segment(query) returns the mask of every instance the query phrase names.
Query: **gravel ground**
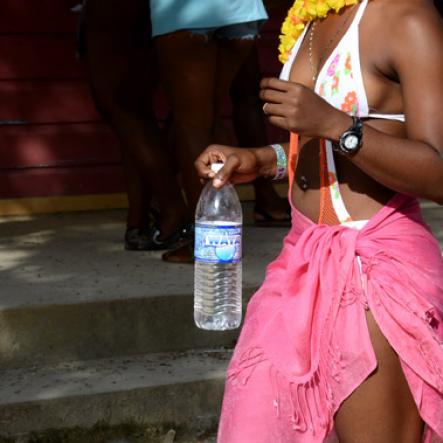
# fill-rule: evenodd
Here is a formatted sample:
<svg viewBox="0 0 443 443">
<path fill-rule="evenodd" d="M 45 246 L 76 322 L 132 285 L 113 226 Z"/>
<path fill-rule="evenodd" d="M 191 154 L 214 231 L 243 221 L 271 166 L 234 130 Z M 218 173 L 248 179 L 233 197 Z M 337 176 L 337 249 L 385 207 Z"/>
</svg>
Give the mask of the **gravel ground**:
<svg viewBox="0 0 443 443">
<path fill-rule="evenodd" d="M 75 428 L 51 430 L 20 437 L 0 437 L 0 443 L 216 443 L 216 426 L 215 421 L 206 424 L 200 423 L 201 427 L 190 428 L 178 428 L 150 425 L 139 425 L 135 423 L 128 423 L 114 426 L 110 426 L 105 424 L 98 424 L 92 428 L 87 429 L 81 428 Z"/>
</svg>

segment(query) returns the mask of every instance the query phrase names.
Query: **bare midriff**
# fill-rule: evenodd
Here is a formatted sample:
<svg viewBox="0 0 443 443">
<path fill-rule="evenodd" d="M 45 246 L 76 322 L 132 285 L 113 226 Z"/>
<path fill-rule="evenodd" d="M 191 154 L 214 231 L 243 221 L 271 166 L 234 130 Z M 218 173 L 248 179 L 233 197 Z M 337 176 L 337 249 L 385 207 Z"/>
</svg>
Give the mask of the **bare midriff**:
<svg viewBox="0 0 443 443">
<path fill-rule="evenodd" d="M 374 180 L 351 162 L 350 160 L 343 156 L 336 155 L 335 159 L 340 185 L 340 192 L 344 202 L 353 220 L 365 220 L 370 218 L 392 198 L 394 192 Z M 313 139 L 308 139 L 301 137 L 299 143 L 299 155 L 291 195 L 293 205 L 302 213 L 313 221 L 317 222 L 319 218 L 320 206 L 320 181 L 319 140 Z M 372 120 L 364 123 L 393 136 L 404 137 L 405 133 L 404 124 L 399 122 Z"/>
</svg>

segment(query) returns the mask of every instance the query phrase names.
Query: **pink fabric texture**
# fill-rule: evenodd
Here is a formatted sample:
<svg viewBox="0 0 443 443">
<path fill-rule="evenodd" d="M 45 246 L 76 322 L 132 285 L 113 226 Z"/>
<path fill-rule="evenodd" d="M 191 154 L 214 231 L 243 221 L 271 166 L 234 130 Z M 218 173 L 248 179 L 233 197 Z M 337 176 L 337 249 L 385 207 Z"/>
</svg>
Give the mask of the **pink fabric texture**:
<svg viewBox="0 0 443 443">
<path fill-rule="evenodd" d="M 423 442 L 443 442 L 443 261 L 439 246 L 422 219 L 418 203 L 415 199 L 398 194 L 374 216 L 361 231 L 343 226 L 318 225 L 293 208 L 293 226 L 284 241 L 280 256 L 268 266 L 265 281 L 249 303 L 244 325 L 229 368 L 217 443 L 316 443 L 334 441 L 333 417 L 340 405 L 373 371 L 377 365 L 367 327 L 365 313 L 369 309 L 386 338 L 399 356 L 405 375 L 420 413 L 427 425 Z"/>
</svg>

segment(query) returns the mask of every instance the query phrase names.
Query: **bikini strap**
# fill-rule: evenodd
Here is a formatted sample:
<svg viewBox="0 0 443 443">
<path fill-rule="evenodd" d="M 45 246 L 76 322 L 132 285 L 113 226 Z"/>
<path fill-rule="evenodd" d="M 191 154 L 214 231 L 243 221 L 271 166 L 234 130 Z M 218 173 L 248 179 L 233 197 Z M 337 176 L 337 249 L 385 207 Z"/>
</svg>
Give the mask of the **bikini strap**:
<svg viewBox="0 0 443 443">
<path fill-rule="evenodd" d="M 360 5 L 353 22 L 356 26 L 358 26 L 362 18 L 365 11 L 366 7 L 368 3 L 368 0 L 363 0 Z"/>
<path fill-rule="evenodd" d="M 403 114 L 391 114 L 373 113 L 369 113 L 367 117 L 363 116 L 363 118 L 361 115 L 361 118 L 365 119 L 380 119 L 397 121 L 401 122 L 405 122 L 405 115 Z"/>
<path fill-rule="evenodd" d="M 295 173 L 298 157 L 298 146 L 299 138 L 298 134 L 291 132 L 290 135 L 290 143 L 288 161 L 288 171 L 289 187 L 292 193 L 292 187 L 295 175 Z"/>
</svg>

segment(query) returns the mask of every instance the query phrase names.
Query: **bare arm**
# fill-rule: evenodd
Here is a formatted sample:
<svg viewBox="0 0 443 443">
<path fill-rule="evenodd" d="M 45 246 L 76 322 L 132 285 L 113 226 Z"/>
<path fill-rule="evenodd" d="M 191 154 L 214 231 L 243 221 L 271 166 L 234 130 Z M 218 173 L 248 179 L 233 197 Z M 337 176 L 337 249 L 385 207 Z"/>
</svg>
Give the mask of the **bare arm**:
<svg viewBox="0 0 443 443">
<path fill-rule="evenodd" d="M 393 27 L 387 27 L 380 37 L 391 43 L 386 48 L 389 52 L 392 68 L 397 75 L 402 88 L 403 103 L 406 120 L 407 140 L 390 136 L 365 125 L 364 132 L 364 146 L 352 160 L 355 164 L 369 175 L 384 185 L 396 191 L 422 197 L 443 204 L 443 23 L 432 7 L 420 2 L 394 8 L 393 13 L 396 19 Z"/>
</svg>

